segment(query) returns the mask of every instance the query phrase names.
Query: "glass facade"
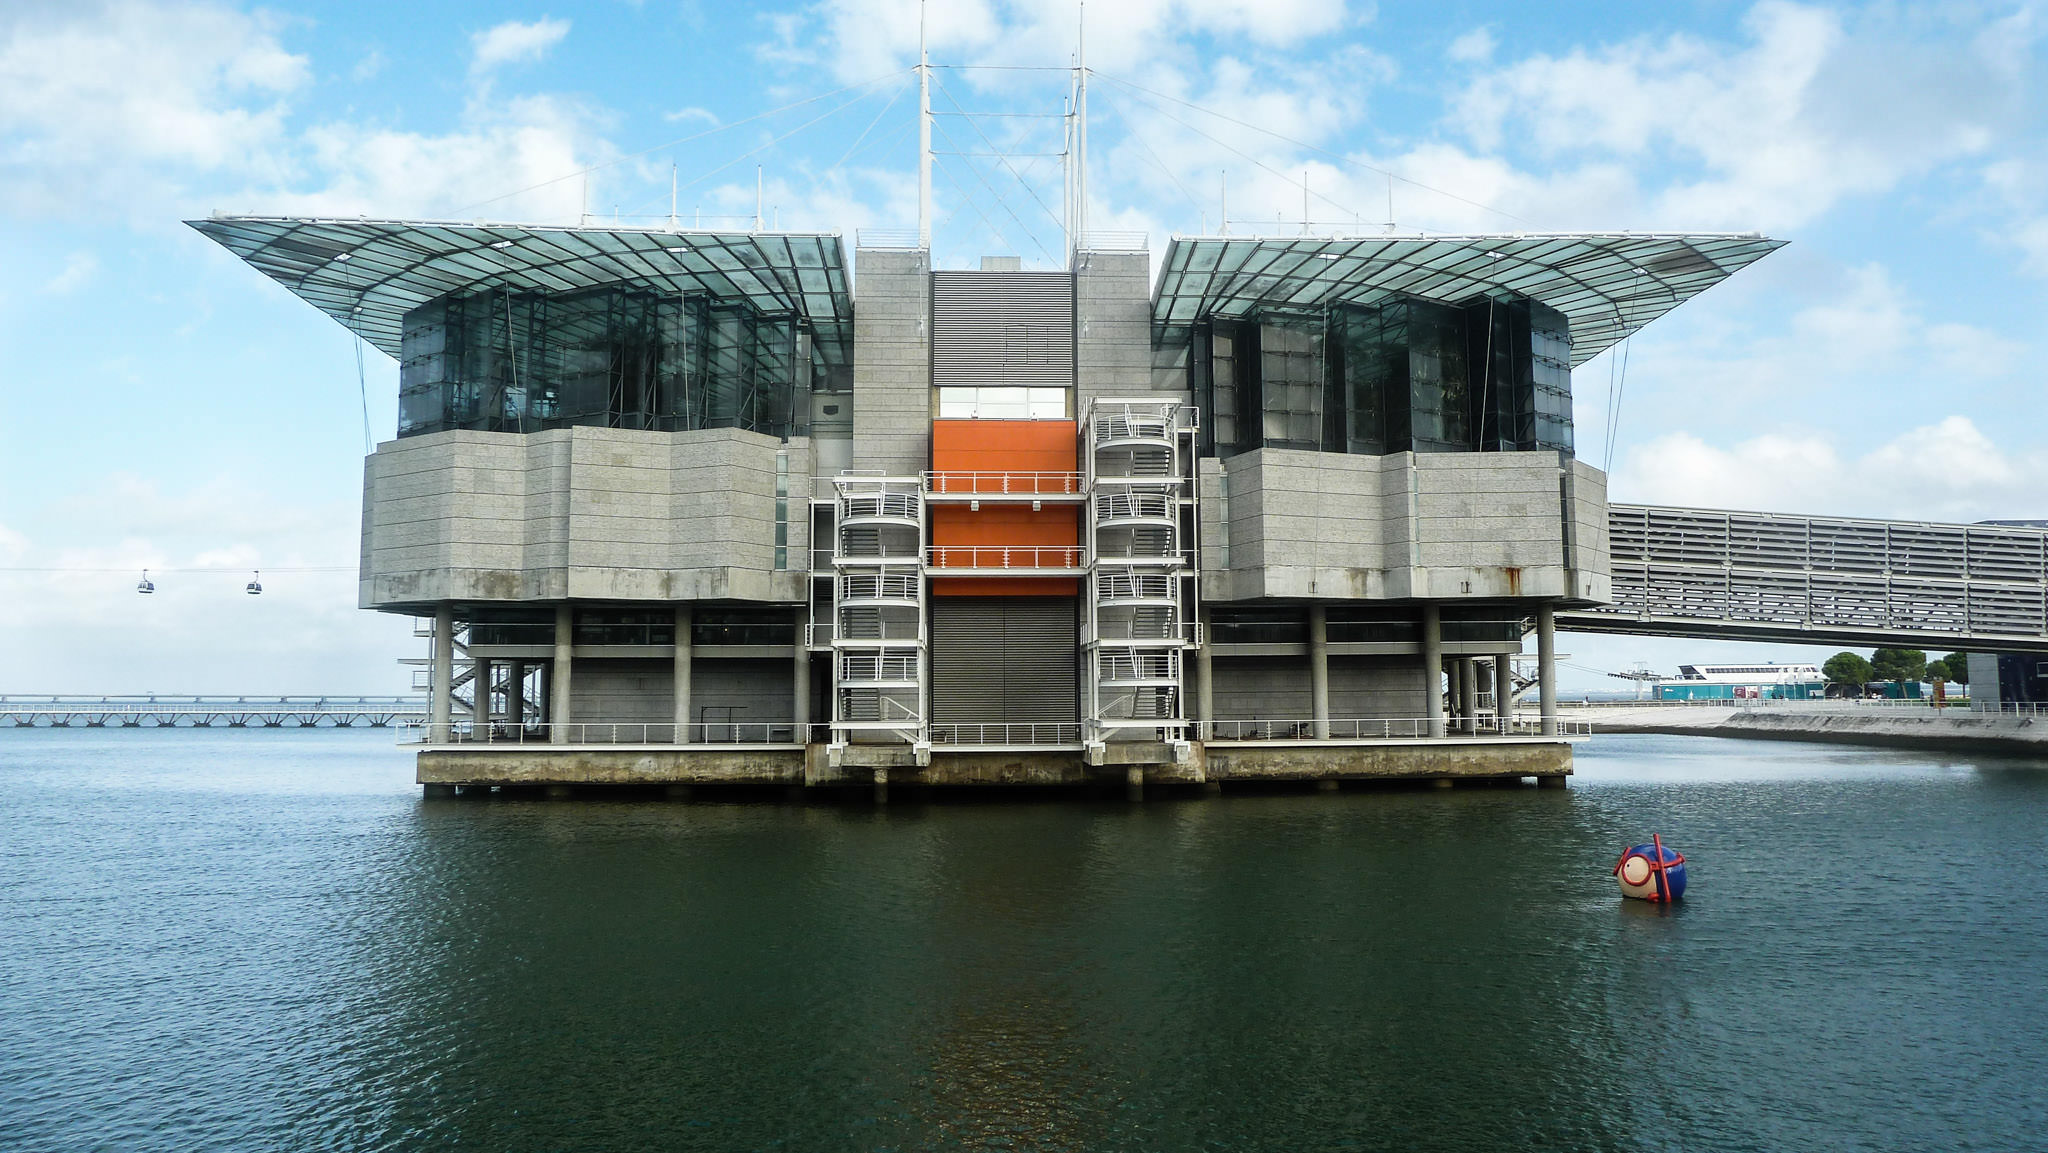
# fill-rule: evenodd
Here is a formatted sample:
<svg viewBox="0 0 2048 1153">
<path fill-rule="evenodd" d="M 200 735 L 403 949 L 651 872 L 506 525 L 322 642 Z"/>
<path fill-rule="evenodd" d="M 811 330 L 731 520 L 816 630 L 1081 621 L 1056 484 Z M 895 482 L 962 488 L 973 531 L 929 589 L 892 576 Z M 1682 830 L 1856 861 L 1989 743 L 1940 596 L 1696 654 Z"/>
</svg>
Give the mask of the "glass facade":
<svg viewBox="0 0 2048 1153">
<path fill-rule="evenodd" d="M 1160 345 L 1188 349 L 1183 362 L 1195 400 L 1205 413 L 1204 452 L 1223 457 L 1265 446 L 1375 455 L 1404 451 L 1433 452 L 1544 450 L 1572 452 L 1569 326 L 1563 314 L 1520 296 L 1487 296 L 1455 304 L 1390 293 L 1368 303 L 1340 302 L 1322 311 L 1264 310 L 1242 319 L 1209 319 L 1181 328 L 1162 326 Z"/>
<path fill-rule="evenodd" d="M 750 304 L 697 293 L 674 294 L 624 283 L 565 293 L 495 287 L 447 296 L 406 313 L 402 334 L 399 436 L 458 429 L 523 432 L 574 425 L 669 431 L 735 427 L 780 437 L 805 433 L 812 407 L 809 393 L 848 391 L 850 374 L 845 355 L 814 355 L 814 333 L 793 315 L 764 314 Z"/>
</svg>

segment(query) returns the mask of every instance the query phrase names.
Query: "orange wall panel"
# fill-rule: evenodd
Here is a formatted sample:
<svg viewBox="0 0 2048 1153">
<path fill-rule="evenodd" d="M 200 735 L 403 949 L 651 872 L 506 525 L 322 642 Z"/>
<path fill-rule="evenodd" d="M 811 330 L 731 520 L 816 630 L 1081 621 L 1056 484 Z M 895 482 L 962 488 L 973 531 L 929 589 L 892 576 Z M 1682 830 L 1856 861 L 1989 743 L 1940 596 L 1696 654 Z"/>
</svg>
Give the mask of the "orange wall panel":
<svg viewBox="0 0 2048 1153">
<path fill-rule="evenodd" d="M 933 471 L 964 472 L 1076 472 L 1078 457 L 1078 432 L 1076 422 L 1036 420 L 934 420 L 932 436 L 932 465 Z"/>
<path fill-rule="evenodd" d="M 1078 470 L 1077 422 L 1053 421 L 944 420 L 933 422 L 932 469 L 939 472 L 1011 473 L 1066 473 Z M 987 503 L 977 510 L 961 505 L 934 505 L 930 511 L 933 546 L 1077 546 L 1079 541 L 1079 509 L 1071 505 L 1051 505 L 1034 512 L 1029 505 Z M 1024 578 L 977 577 L 933 579 L 933 595 L 1078 595 L 1079 582 L 1071 578 L 1028 577 Z"/>
</svg>

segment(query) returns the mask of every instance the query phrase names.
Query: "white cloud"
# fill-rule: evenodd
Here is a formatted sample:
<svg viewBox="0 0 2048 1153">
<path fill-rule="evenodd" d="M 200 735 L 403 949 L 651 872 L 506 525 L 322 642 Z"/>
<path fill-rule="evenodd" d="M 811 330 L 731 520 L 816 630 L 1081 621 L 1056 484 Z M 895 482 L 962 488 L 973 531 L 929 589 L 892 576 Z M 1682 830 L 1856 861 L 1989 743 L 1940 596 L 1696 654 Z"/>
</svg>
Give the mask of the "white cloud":
<svg viewBox="0 0 2048 1153">
<path fill-rule="evenodd" d="M 284 132 L 285 99 L 309 80 L 308 61 L 280 45 L 274 20 L 210 3 L 167 5 L 134 0 L 114 0 L 93 6 L 6 6 L 0 14 L 0 205 L 32 213 L 76 211 L 149 193 L 157 201 L 196 173 L 270 175 L 273 153 Z"/>
<path fill-rule="evenodd" d="M 1644 207 L 1648 220 L 1680 227 L 1792 228 L 1813 219 L 1847 197 L 1877 193 L 1946 162 L 1984 153 L 2001 134 L 2023 120 L 2020 100 L 2025 65 L 1986 23 L 1981 27 L 1928 27 L 1884 10 L 1852 14 L 1774 1 L 1753 6 L 1744 21 L 1745 41 L 1734 45 L 1681 34 L 1531 57 L 1481 73 L 1457 99 L 1452 124 L 1484 152 L 1513 151 L 1533 162 L 1571 166 L 1604 157 L 1673 174 Z"/>
<path fill-rule="evenodd" d="M 1168 55 L 1182 56 L 1186 39 L 1205 34 L 1252 49 L 1294 46 L 1338 31 L 1355 18 L 1343 0 L 1123 0 L 1089 7 L 1086 30 L 1090 68 L 1136 73 Z M 915 63 L 919 32 L 919 0 L 822 0 L 800 13 L 772 19 L 778 40 L 762 50 L 769 58 L 789 63 L 826 64 L 843 80 L 861 79 Z M 1043 64 L 1071 60 L 1076 47 L 1076 8 L 1067 0 L 1029 0 L 1000 4 L 990 0 L 959 0 L 926 8 L 926 38 L 934 58 L 952 65 Z"/>
<path fill-rule="evenodd" d="M 98 259 L 89 251 L 76 251 L 68 254 L 64 267 L 42 285 L 41 292 L 50 295 L 64 295 L 78 290 L 93 279 L 99 268 Z"/>
<path fill-rule="evenodd" d="M 597 113 L 575 102 L 549 96 L 528 96 L 492 104 L 472 103 L 469 124 L 449 133 L 420 133 L 341 121 L 317 125 L 304 134 L 305 166 L 317 179 L 314 192 L 273 194 L 265 198 L 266 210 L 348 215 L 475 216 L 555 222 L 574 222 L 583 207 L 583 182 L 571 175 L 610 154 L 600 135 Z"/>
<path fill-rule="evenodd" d="M 570 32 L 570 20 L 544 18 L 533 22 L 507 21 L 472 36 L 471 72 L 480 74 L 505 64 L 535 61 L 542 58 Z"/>
<path fill-rule="evenodd" d="M 720 118 L 714 113 L 704 108 L 691 106 L 664 113 L 663 119 L 669 122 L 702 121 L 715 127 L 720 123 Z"/>
<path fill-rule="evenodd" d="M 382 72 L 387 62 L 385 55 L 381 50 L 373 49 L 358 60 L 351 70 L 351 78 L 359 84 L 376 78 Z"/>
<path fill-rule="evenodd" d="M 1489 26 L 1481 26 L 1458 36 L 1447 49 L 1447 56 L 1454 61 L 1469 63 L 1482 62 L 1491 59 L 1497 47 L 1497 38 Z"/>
<path fill-rule="evenodd" d="M 1609 495 L 1618 501 L 1824 514 L 1963 521 L 1999 518 L 2037 518 L 2048 514 L 2048 454 L 2019 455 L 2002 450 L 1968 418 L 1954 414 L 1934 424 L 1913 429 L 1862 455 L 1844 455 L 1830 436 L 1767 434 L 1721 448 L 1687 432 L 1666 433 L 1630 450 L 1613 477 Z"/>
</svg>

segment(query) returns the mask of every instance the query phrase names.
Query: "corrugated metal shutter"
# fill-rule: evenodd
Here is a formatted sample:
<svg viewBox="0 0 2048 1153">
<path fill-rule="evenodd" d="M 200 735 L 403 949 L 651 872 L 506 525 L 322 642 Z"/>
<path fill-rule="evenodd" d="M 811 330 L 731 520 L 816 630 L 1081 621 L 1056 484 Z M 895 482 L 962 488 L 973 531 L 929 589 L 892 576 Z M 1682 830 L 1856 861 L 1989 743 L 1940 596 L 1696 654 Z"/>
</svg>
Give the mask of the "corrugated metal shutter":
<svg viewBox="0 0 2048 1153">
<path fill-rule="evenodd" d="M 1074 380 L 1074 291 L 1072 275 L 1064 272 L 999 272 L 939 271 L 933 273 L 932 334 L 933 381 L 938 386 L 1009 386 L 1072 387 Z"/>
<path fill-rule="evenodd" d="M 939 597 L 930 602 L 932 651 L 932 720 L 938 723 L 986 723 L 1009 722 L 1073 723 L 1078 719 L 1076 601 L 1072 598 L 1003 597 Z"/>
</svg>

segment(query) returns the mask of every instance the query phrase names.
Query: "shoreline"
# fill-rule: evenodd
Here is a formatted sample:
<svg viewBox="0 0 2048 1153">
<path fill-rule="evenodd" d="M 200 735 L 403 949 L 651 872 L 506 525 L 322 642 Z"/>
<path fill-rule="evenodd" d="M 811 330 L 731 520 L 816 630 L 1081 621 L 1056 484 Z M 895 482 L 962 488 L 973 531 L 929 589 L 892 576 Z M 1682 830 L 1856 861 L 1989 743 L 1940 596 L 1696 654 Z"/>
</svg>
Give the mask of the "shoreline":
<svg viewBox="0 0 2048 1153">
<path fill-rule="evenodd" d="M 1594 733 L 1638 733 L 1800 741 L 1963 753 L 1986 753 L 2048 759 L 2048 717 L 1972 712 L 1964 708 L 1936 710 L 1931 708 L 1864 709 L 1837 706 L 1721 708 L 1697 706 L 1595 706 L 1571 712 L 1592 722 Z"/>
</svg>

